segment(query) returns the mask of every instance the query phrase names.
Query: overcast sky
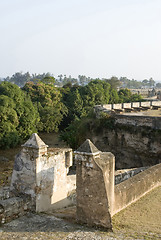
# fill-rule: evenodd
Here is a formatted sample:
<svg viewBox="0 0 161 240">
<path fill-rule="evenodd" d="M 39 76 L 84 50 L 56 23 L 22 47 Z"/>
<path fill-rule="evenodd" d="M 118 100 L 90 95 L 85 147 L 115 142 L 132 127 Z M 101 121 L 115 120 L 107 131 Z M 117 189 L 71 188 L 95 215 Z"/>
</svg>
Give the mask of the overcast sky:
<svg viewBox="0 0 161 240">
<path fill-rule="evenodd" d="M 82 75 L 101 78 L 115 76 L 119 77 L 123 76 L 139 80 L 148 79 L 152 76 L 155 81 L 161 81 L 161 0 L 0 0 L 0 77 L 10 76 L 16 72 L 20 71 L 34 73 L 52 72 L 56 77 L 59 74 L 75 76 Z"/>
</svg>

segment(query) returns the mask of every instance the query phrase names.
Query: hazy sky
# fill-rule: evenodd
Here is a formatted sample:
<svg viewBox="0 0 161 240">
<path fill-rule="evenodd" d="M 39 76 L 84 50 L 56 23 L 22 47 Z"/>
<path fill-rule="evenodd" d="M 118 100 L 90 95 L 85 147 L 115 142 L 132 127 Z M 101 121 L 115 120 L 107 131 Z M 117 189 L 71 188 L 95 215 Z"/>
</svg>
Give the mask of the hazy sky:
<svg viewBox="0 0 161 240">
<path fill-rule="evenodd" d="M 92 77 L 108 77 L 115 76 L 119 77 L 124 76 L 140 80 L 152 78 L 157 81 L 161 79 L 161 0 L 0 0 L 0 77 L 10 76 L 16 72 L 20 71 L 34 73 L 52 72 L 56 77 L 59 74 L 71 75 L 75 77 L 80 74 Z"/>
</svg>

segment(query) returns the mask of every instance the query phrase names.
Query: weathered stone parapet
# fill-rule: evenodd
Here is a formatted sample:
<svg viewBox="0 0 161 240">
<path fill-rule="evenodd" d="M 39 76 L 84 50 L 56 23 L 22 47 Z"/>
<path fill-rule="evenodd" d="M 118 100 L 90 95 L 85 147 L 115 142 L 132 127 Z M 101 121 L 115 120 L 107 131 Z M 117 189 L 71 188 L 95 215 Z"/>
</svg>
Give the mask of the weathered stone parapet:
<svg viewBox="0 0 161 240">
<path fill-rule="evenodd" d="M 0 200 L 0 225 L 10 221 L 14 219 L 24 215 L 29 211 L 31 211 L 35 209 L 34 204 L 29 196 L 23 196 L 21 197 L 14 197 L 3 200 Z"/>
<path fill-rule="evenodd" d="M 161 186 L 161 164 L 158 164 L 154 166 L 149 168 L 142 172 L 115 186 L 115 196 L 114 209 L 113 214 L 115 214 L 125 208 L 132 203 L 136 201 L 153 189 L 159 186 Z"/>
<path fill-rule="evenodd" d="M 39 162 L 41 157 L 47 153 L 47 147 L 48 147 L 39 137 L 35 132 L 23 146 L 22 144 L 22 148 L 21 152 L 16 155 L 14 165 L 12 177 L 11 182 L 11 191 L 17 196 L 20 194 L 27 194 L 34 198 L 36 197 L 37 186 L 36 181 L 36 176 L 38 169 Z"/>
<path fill-rule="evenodd" d="M 103 173 L 104 180 L 106 188 L 107 195 L 109 203 L 110 211 L 111 216 L 113 213 L 114 194 L 115 176 L 115 159 L 114 155 L 110 152 L 101 152 L 100 154 L 100 158 L 96 158 L 95 161 L 101 169 Z"/>
<path fill-rule="evenodd" d="M 139 173 L 140 173 L 149 168 L 150 167 L 142 167 L 138 168 L 128 169 L 119 170 L 115 172 L 115 185 L 116 185 L 122 182 L 127 180 L 132 177 L 138 174 Z"/>
<path fill-rule="evenodd" d="M 113 192 L 114 192 L 114 175 L 112 178 L 113 183 L 110 180 L 111 175 L 114 174 L 114 156 L 110 153 L 102 153 L 89 141 L 91 140 L 86 140 L 84 144 L 75 152 L 75 157 L 77 164 L 76 174 L 76 178 L 77 190 L 76 188 L 77 196 L 77 218 L 78 222 L 85 223 L 90 226 L 103 227 L 107 229 L 112 229 L 111 217 Z M 107 195 L 111 192 L 111 196 Z"/>
<path fill-rule="evenodd" d="M 47 154 L 42 156 L 37 164 L 37 173 L 36 180 L 37 184 L 36 207 L 36 211 L 40 212 L 41 211 L 47 211 L 52 209 L 61 208 L 73 204 L 67 199 L 68 193 L 67 178 L 67 174 L 69 170 L 69 168 L 72 164 L 72 149 L 67 148 L 63 149 L 57 149 L 49 148 Z"/>
<path fill-rule="evenodd" d="M 111 216 L 117 213 L 139 199 L 147 193 L 153 189 L 161 185 L 161 164 L 156 165 L 147 169 L 143 168 L 130 171 L 127 175 L 127 180 L 118 184 L 114 186 L 114 168 L 115 163 L 114 154 L 107 152 L 101 152 L 92 144 L 90 140 L 86 140 L 79 149 L 75 152 L 75 156 L 77 163 L 77 172 L 76 176 L 77 188 L 77 218 L 79 222 L 85 223 L 91 226 L 100 226 L 108 229 L 112 229 Z"/>
<path fill-rule="evenodd" d="M 97 117 L 99 118 L 101 114 L 101 112 L 109 114 L 118 113 L 130 112 L 145 111 L 149 109 L 156 109 L 161 108 L 161 101 L 147 101 L 143 102 L 135 102 L 127 103 L 109 104 L 97 105 L 94 107 L 94 111 L 95 111 Z"/>
<path fill-rule="evenodd" d="M 39 212 L 43 211 L 47 211 L 52 209 L 64 207 L 72 204 L 72 201 L 69 200 L 68 197 L 67 174 L 70 166 L 72 166 L 73 157 L 72 154 L 72 149 L 68 148 L 61 149 L 51 148 L 47 149 L 48 146 L 43 142 L 37 134 L 32 134 L 31 138 L 21 147 L 23 147 L 20 153 L 16 155 L 15 160 L 10 189 L 15 196 L 19 196 L 21 194 L 25 194 L 30 196 L 35 203 L 35 211 Z"/>
</svg>

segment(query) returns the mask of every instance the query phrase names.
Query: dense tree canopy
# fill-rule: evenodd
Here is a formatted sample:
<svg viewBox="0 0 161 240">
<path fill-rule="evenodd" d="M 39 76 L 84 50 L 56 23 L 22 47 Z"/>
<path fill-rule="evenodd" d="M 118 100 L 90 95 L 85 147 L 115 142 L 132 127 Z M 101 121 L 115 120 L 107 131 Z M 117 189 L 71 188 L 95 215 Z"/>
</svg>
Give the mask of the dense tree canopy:
<svg viewBox="0 0 161 240">
<path fill-rule="evenodd" d="M 85 76 L 79 76 L 79 82 L 82 82 L 82 86 L 76 83 L 68 82 L 62 87 L 55 87 L 55 78 L 46 75 L 42 80 L 36 79 L 31 82 L 27 82 L 22 89 L 15 84 L 13 84 L 7 81 L 2 81 L 0 85 L 0 147 L 5 147 L 3 146 L 11 147 L 19 143 L 21 140 L 26 138 L 34 132 L 37 131 L 51 132 L 53 131 L 57 132 L 59 129 L 63 130 L 66 128 L 65 135 L 66 133 L 66 140 L 68 137 L 72 139 L 71 134 L 74 134 L 74 128 L 79 125 L 82 120 L 86 118 L 91 114 L 95 105 L 103 104 L 136 101 L 141 101 L 141 96 L 137 94 L 133 95 L 129 89 L 121 89 L 117 92 L 117 87 L 120 81 L 115 77 L 103 80 L 97 79 L 94 80 L 85 78 Z M 16 74 L 13 78 L 15 79 L 20 74 Z M 87 85 L 86 83 L 88 79 L 89 83 Z M 27 78 L 28 74 L 25 75 Z"/>
<path fill-rule="evenodd" d="M 155 82 L 151 77 L 149 80 L 145 79 L 141 81 L 138 81 L 133 79 L 131 80 L 125 77 L 122 77 L 118 80 L 120 80 L 120 83 L 123 88 L 135 89 L 144 88 L 151 88 L 155 86 L 155 84 L 157 88 L 157 86 Z"/>
<path fill-rule="evenodd" d="M 67 109 L 65 105 L 62 103 L 60 90 L 50 83 L 49 84 L 45 83 L 47 79 L 46 79 L 42 81 L 44 82 L 40 82 L 36 84 L 32 83 L 34 82 L 29 82 L 24 86 L 23 90 L 28 93 L 28 94 L 31 98 L 32 102 L 36 105 L 40 115 L 40 122 L 37 128 L 41 131 L 51 132 L 52 131 L 58 131 L 58 128 L 62 120 L 64 115 L 67 113 Z M 48 80 L 54 80 L 50 78 L 49 78 Z"/>
<path fill-rule="evenodd" d="M 75 120 L 78 120 L 88 115 L 91 110 L 92 108 L 93 110 L 94 105 L 108 103 L 110 98 L 110 84 L 104 81 L 98 80 L 93 80 L 95 81 L 91 81 L 88 85 L 82 86 L 74 85 L 73 87 L 71 84 L 65 85 L 62 89 L 63 101 L 66 106 L 68 110 L 68 114 L 64 119 L 63 123 L 63 127 L 65 127 Z"/>
<path fill-rule="evenodd" d="M 2 82 L 0 85 L 0 147 L 11 147 L 16 145 L 23 139 L 24 139 L 36 131 L 37 125 L 39 121 L 39 115 L 37 111 L 34 107 L 29 97 L 27 97 L 25 93 L 16 85 L 8 82 Z"/>
<path fill-rule="evenodd" d="M 147 88 L 158 87 L 158 84 L 151 78 L 140 81 L 133 79 L 129 79 L 126 77 L 121 77 L 119 78 L 115 76 L 110 77 L 112 78 L 105 78 L 99 79 L 105 81 L 109 83 L 113 89 L 117 89 L 119 87 L 127 88 L 132 89 L 132 88 L 136 89 L 141 88 Z M 31 74 L 28 72 L 25 73 L 21 72 L 17 72 L 10 77 L 9 76 L 3 79 L 4 81 L 8 81 L 17 85 L 22 88 L 27 82 L 31 81 L 35 83 L 42 81 L 47 77 L 48 78 L 52 76 L 53 78 L 53 74 L 49 73 L 50 72 L 39 74 Z M 73 85 L 78 84 L 76 85 L 84 86 L 88 85 L 91 81 L 95 80 L 99 80 L 98 79 L 97 77 L 96 79 L 82 75 L 78 75 L 78 77 L 74 78 L 70 75 L 68 76 L 64 74 L 59 74 L 55 79 L 55 85 L 61 87 L 69 83 Z M 1 82 L 1 77 L 0 80 Z"/>
<path fill-rule="evenodd" d="M 141 101 L 142 99 L 141 95 L 137 94 L 132 94 L 132 93 L 129 89 L 125 88 L 127 89 L 121 89 L 118 91 L 119 101 L 119 102 L 123 103 L 128 102 L 126 103 L 130 102 L 134 102 Z"/>
<path fill-rule="evenodd" d="M 81 88 L 81 92 L 80 90 L 83 99 L 84 105 L 85 106 L 89 106 L 93 107 L 95 105 L 106 103 L 110 102 L 109 101 L 110 95 L 110 84 L 107 83 L 107 82 L 99 80 L 95 80 L 93 81 L 92 81 L 87 85 L 86 86 Z"/>
<path fill-rule="evenodd" d="M 23 87 L 26 83 L 30 81 L 35 82 L 41 81 L 42 79 L 50 77 L 51 75 L 50 73 L 36 74 L 31 74 L 28 72 L 24 73 L 20 72 L 17 72 L 10 77 L 9 76 L 5 78 L 4 77 L 4 81 L 9 81 L 7 82 L 13 83 L 19 86 L 19 87 Z"/>
<path fill-rule="evenodd" d="M 71 147 L 75 148 L 77 145 L 77 141 L 79 137 L 79 132 L 82 126 L 84 126 L 82 123 L 86 122 L 86 119 L 92 114 L 92 110 L 95 105 L 105 104 L 112 103 L 119 103 L 135 101 L 139 101 L 142 99 L 140 95 L 137 94 L 133 95 L 129 89 L 122 89 L 117 92 L 116 87 L 117 83 L 117 79 L 115 79 L 115 84 L 111 84 L 106 80 L 103 81 L 98 79 L 91 81 L 88 85 L 82 86 L 73 86 L 69 84 L 64 86 L 63 91 L 63 100 L 68 109 L 68 114 L 65 119 L 65 124 L 63 120 L 63 127 L 66 127 L 65 131 L 61 135 L 62 139 L 68 143 Z"/>
</svg>

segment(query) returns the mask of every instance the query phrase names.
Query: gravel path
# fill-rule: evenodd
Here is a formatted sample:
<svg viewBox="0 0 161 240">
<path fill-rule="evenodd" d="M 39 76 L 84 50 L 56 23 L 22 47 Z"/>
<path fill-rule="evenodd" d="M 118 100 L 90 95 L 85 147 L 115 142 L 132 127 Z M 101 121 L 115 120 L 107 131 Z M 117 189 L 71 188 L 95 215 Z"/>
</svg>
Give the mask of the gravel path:
<svg viewBox="0 0 161 240">
<path fill-rule="evenodd" d="M 78 239 L 81 240 L 101 240 L 112 239 L 110 240 L 117 239 L 126 239 L 122 233 L 116 238 L 113 233 L 100 232 L 94 229 L 89 228 L 74 223 L 68 222 L 62 219 L 44 214 L 36 214 L 28 213 L 27 215 L 19 218 L 1 226 L 0 231 L 0 240 L 26 240 L 30 239 L 35 240 L 57 240 L 61 239 L 68 240 Z"/>
<path fill-rule="evenodd" d="M 145 237 L 138 238 L 131 236 L 127 236 L 126 232 L 120 231 L 114 232 L 116 233 L 110 232 L 105 232 L 97 230 L 61 219 L 52 215 L 42 214 L 37 214 L 29 213 L 25 216 L 21 217 L 6 224 L 0 227 L 0 240 L 51 240 L 49 239 L 56 240 L 61 240 L 59 239 L 68 240 L 109 240 L 140 239 L 160 239 L 158 238 L 153 238 L 153 236 L 150 238 L 143 238 Z"/>
</svg>

